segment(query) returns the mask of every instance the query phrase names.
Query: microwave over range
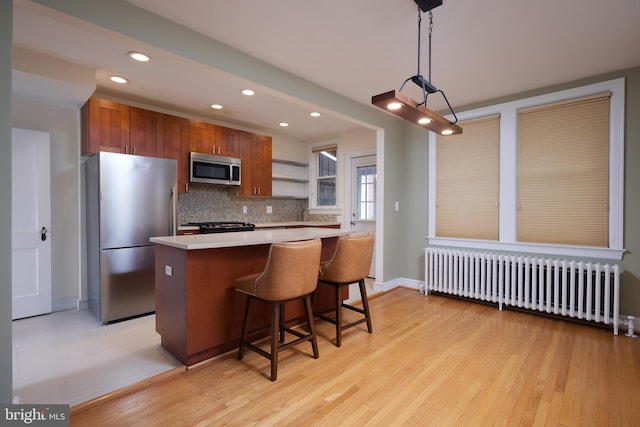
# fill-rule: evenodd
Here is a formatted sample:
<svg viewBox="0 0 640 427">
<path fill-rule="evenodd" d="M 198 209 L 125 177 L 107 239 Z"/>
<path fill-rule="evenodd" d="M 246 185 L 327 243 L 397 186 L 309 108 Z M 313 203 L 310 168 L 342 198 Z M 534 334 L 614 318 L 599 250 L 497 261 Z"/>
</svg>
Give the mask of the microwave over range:
<svg viewBox="0 0 640 427">
<path fill-rule="evenodd" d="M 241 159 L 230 157 L 191 152 L 190 155 L 190 183 L 199 183 L 223 185 L 239 186 L 241 182 Z"/>
</svg>

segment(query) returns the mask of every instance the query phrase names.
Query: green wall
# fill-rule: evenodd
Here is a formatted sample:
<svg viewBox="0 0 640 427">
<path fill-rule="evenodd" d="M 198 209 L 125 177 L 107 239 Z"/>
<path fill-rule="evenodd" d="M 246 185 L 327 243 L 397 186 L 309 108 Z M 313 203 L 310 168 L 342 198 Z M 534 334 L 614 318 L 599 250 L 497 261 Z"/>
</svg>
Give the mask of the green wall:
<svg viewBox="0 0 640 427">
<path fill-rule="evenodd" d="M 11 200 L 11 86 L 13 2 L 9 0 L 0 0 L 0 197 L 3 201 L 0 205 L 0 347 L 0 403 L 11 403 L 12 399 L 12 334 L 11 311 L 11 203 L 5 202 Z"/>
<path fill-rule="evenodd" d="M 624 270 L 621 281 L 621 313 L 640 317 L 640 224 L 637 220 L 640 216 L 640 193 L 637 189 L 637 184 L 640 180 L 640 168 L 637 166 L 640 160 L 640 85 L 640 67 L 629 69 L 542 89 L 457 108 L 457 112 L 468 110 L 543 94 L 621 77 L 625 78 L 625 99 L 626 103 L 625 122 L 625 145 L 624 246 L 627 250 L 621 263 Z M 428 138 L 419 127 L 406 123 L 403 128 L 404 135 L 403 154 L 402 176 L 406 209 L 403 214 L 406 225 L 404 229 L 406 242 L 405 250 L 400 253 L 393 251 L 385 254 L 403 265 L 403 277 L 424 281 L 424 255 L 422 251 L 426 245 L 428 213 L 428 170 Z"/>
</svg>

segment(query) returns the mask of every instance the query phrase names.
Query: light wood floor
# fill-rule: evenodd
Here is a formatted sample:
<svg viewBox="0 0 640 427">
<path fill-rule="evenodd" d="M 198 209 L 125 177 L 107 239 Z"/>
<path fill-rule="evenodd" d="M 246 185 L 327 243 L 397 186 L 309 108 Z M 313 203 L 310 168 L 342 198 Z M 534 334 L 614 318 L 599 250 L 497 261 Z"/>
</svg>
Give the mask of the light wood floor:
<svg viewBox="0 0 640 427">
<path fill-rule="evenodd" d="M 71 425 L 104 426 L 221 426 L 279 425 L 378 426 L 482 426 L 486 425 L 640 426 L 640 340 L 621 335 L 616 337 L 608 330 L 509 311 L 500 312 L 497 308 L 433 295 L 425 298 L 413 290 L 398 288 L 370 300 L 375 332 L 369 335 L 364 324 L 346 331 L 341 349 L 332 345 L 332 325 L 318 320 L 320 359 L 312 359 L 310 345 L 305 344 L 281 353 L 277 382 L 269 382 L 269 361 L 250 351 L 239 362 L 234 351 L 187 370 L 180 368 L 137 386 L 71 408 Z"/>
</svg>

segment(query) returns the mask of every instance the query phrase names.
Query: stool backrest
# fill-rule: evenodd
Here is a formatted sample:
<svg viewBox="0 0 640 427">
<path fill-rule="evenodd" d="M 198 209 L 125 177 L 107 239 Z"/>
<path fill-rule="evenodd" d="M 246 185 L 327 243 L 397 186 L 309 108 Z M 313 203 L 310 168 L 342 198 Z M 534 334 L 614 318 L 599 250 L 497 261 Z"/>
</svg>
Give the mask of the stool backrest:
<svg viewBox="0 0 640 427">
<path fill-rule="evenodd" d="M 373 233 L 363 233 L 341 236 L 339 237 L 335 253 L 330 261 L 322 267 L 321 273 L 321 278 L 328 281 L 340 283 L 349 282 L 355 282 L 368 276 L 370 271 L 374 246 L 374 242 L 375 238 Z"/>
<path fill-rule="evenodd" d="M 276 301 L 294 298 L 311 293 L 316 289 L 321 255 L 322 244 L 320 239 L 313 240 L 277 243 L 271 245 L 266 267 L 262 274 L 256 280 L 256 296 L 268 300 Z"/>
</svg>

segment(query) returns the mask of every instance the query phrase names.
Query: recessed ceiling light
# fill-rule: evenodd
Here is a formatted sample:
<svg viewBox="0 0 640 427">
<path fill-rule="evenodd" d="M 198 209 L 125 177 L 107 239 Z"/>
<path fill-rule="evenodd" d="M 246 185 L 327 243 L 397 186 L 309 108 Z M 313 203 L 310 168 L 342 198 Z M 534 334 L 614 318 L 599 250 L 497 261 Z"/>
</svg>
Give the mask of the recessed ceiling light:
<svg viewBox="0 0 640 427">
<path fill-rule="evenodd" d="M 249 89 L 244 89 L 243 91 L 242 89 L 242 94 L 246 95 L 247 96 L 251 96 L 255 94 L 255 92 L 253 90 Z"/>
<path fill-rule="evenodd" d="M 289 124 L 285 122 L 281 122 L 280 121 L 279 126 L 284 127 L 288 127 L 289 125 Z"/>
<path fill-rule="evenodd" d="M 319 117 L 320 115 L 320 113 L 318 112 L 312 112 L 311 111 L 310 116 L 315 117 Z"/>
<path fill-rule="evenodd" d="M 212 109 L 216 109 L 217 110 L 223 109 L 223 106 L 219 104 L 212 104 L 211 107 Z"/>
<path fill-rule="evenodd" d="M 431 122 L 432 120 L 429 118 L 420 118 L 418 121 L 419 124 L 427 124 Z"/>
<path fill-rule="evenodd" d="M 110 80 L 116 83 L 123 84 L 128 82 L 128 79 L 125 78 L 120 76 L 112 75 L 111 77 L 110 75 Z"/>
<path fill-rule="evenodd" d="M 151 59 L 150 58 L 149 56 L 143 53 L 139 52 L 131 51 L 132 52 L 128 52 L 128 56 L 137 61 L 142 62 L 147 62 Z"/>
</svg>

